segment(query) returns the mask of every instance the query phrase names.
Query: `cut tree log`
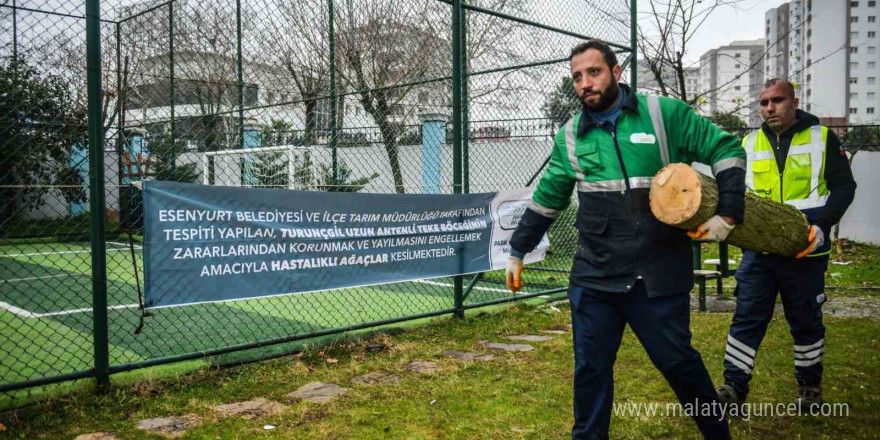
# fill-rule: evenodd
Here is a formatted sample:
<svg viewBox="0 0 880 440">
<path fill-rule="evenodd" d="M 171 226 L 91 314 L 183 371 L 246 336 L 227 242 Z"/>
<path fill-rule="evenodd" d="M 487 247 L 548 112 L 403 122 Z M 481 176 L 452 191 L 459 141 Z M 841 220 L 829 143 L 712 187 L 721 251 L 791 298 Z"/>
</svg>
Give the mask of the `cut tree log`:
<svg viewBox="0 0 880 440">
<path fill-rule="evenodd" d="M 698 172 L 686 164 L 676 163 L 665 167 L 658 172 L 653 179 L 650 191 L 650 203 L 652 211 L 656 218 L 662 222 L 681 229 L 692 230 L 713 216 L 718 205 L 718 189 L 715 180 Z M 736 226 L 727 238 L 727 242 L 744 249 L 785 256 L 793 256 L 807 248 L 810 225 L 803 214 L 794 207 L 759 197 L 752 193 L 746 192 L 744 222 Z"/>
</svg>

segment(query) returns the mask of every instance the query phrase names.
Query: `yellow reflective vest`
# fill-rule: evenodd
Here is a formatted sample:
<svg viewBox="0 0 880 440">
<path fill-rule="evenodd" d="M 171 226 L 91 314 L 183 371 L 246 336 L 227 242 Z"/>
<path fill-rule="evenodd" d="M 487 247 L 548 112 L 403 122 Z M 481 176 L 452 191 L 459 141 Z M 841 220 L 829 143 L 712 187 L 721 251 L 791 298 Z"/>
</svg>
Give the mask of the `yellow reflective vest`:
<svg viewBox="0 0 880 440">
<path fill-rule="evenodd" d="M 771 143 L 767 138 L 763 130 L 754 131 L 742 141 L 747 154 L 746 186 L 759 196 L 790 205 L 802 210 L 824 207 L 829 194 L 824 174 L 826 145 L 828 128 L 818 125 L 814 125 L 797 133 L 793 136 L 785 163 L 784 171 L 780 173 Z"/>
</svg>

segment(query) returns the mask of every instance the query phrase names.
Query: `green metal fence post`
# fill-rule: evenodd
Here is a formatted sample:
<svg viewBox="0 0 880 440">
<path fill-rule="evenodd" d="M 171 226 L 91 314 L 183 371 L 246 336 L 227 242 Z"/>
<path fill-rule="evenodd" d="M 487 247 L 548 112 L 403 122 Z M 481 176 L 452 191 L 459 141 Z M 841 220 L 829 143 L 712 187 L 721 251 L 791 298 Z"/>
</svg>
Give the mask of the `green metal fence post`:
<svg viewBox="0 0 880 440">
<path fill-rule="evenodd" d="M 637 50 L 638 52 L 637 39 L 638 31 L 637 24 L 637 0 L 630 0 L 631 8 L 630 12 L 631 16 L 630 24 L 631 26 L 631 66 L 630 64 L 631 74 L 630 85 L 633 92 L 637 92 Z"/>
<path fill-rule="evenodd" d="M 171 144 L 172 146 L 176 145 L 176 123 L 175 110 L 176 98 L 175 85 L 174 32 L 174 1 L 169 1 L 169 56 L 170 90 L 170 104 Z M 172 167 L 176 167 L 176 160 L 172 163 Z"/>
<path fill-rule="evenodd" d="M 13 61 L 18 62 L 17 34 L 17 0 L 12 0 L 12 39 L 13 57 Z"/>
<path fill-rule="evenodd" d="M 333 184 L 338 186 L 338 153 L 337 149 L 338 143 L 337 139 L 338 133 L 338 92 L 335 79 L 335 41 L 334 18 L 334 4 L 333 0 L 328 0 L 329 28 L 329 55 L 331 99 L 331 137 L 330 142 L 332 157 L 332 166 Z"/>
<path fill-rule="evenodd" d="M 86 0 L 87 74 L 89 169 L 89 190 L 90 210 L 92 285 L 94 372 L 98 385 L 103 387 L 109 384 L 109 357 L 108 334 L 105 226 L 104 158 L 103 153 L 101 61 L 100 28 L 100 7 L 99 0 Z"/>
<path fill-rule="evenodd" d="M 462 59 L 461 63 L 462 75 L 461 90 L 462 88 L 462 130 L 463 134 L 462 143 L 462 148 L 463 192 L 466 194 L 470 193 L 470 188 L 469 169 L 470 165 L 469 160 L 469 141 L 470 137 L 469 114 L 469 91 L 468 86 L 470 74 L 469 76 L 467 49 L 467 10 L 462 8 L 461 15 L 461 51 Z"/>
<path fill-rule="evenodd" d="M 244 149 L 244 114 L 243 112 L 244 104 L 243 89 L 244 91 L 243 78 L 242 38 L 241 0 L 236 0 L 237 37 L 237 63 L 238 85 L 238 98 L 239 120 L 239 148 Z"/>
<path fill-rule="evenodd" d="M 461 84 L 462 80 L 461 69 L 462 54 L 461 23 L 461 0 L 454 0 L 452 7 L 452 46 L 453 50 L 452 59 L 452 71 L 453 151 L 453 193 L 462 194 L 462 89 Z M 455 317 L 464 318 L 463 297 L 463 280 L 461 276 L 455 276 L 453 285 Z"/>
<path fill-rule="evenodd" d="M 123 165 L 123 158 L 124 150 L 123 146 L 124 138 L 123 139 L 125 103 L 124 92 L 122 86 L 122 70 L 121 45 L 121 22 L 115 22 L 116 54 L 116 90 L 117 101 L 119 108 L 119 113 L 117 116 L 117 121 L 116 143 L 115 148 L 117 156 L 117 165 L 118 169 L 117 178 L 117 184 L 120 193 L 123 193 L 122 185 L 124 180 Z M 118 212 L 122 214 L 127 207 L 123 201 L 123 197 L 119 197 L 118 202 Z"/>
</svg>

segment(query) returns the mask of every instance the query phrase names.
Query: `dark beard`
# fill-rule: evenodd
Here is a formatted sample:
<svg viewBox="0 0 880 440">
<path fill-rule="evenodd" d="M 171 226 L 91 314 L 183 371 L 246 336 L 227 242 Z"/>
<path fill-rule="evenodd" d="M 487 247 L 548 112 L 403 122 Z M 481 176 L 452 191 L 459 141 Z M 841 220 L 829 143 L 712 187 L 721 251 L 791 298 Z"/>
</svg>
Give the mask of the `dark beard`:
<svg viewBox="0 0 880 440">
<path fill-rule="evenodd" d="M 609 109 L 613 105 L 619 94 L 619 86 L 616 80 L 613 77 L 610 84 L 604 91 L 600 92 L 600 100 L 594 105 L 587 104 L 587 102 L 582 98 L 584 108 L 593 113 L 601 113 Z"/>
</svg>

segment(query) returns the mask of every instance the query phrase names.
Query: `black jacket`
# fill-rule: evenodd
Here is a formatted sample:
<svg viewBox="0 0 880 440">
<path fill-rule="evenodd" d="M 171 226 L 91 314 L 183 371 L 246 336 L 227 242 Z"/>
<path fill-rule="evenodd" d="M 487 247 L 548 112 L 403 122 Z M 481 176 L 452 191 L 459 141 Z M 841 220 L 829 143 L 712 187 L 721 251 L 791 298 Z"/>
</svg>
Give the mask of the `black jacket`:
<svg viewBox="0 0 880 440">
<path fill-rule="evenodd" d="M 840 141 L 833 131 L 829 130 L 826 143 L 825 166 L 824 175 L 830 194 L 824 207 L 811 212 L 805 212 L 810 222 L 821 228 L 826 238 L 826 243 L 830 243 L 830 228 L 839 222 L 854 198 L 856 186 L 848 160 Z M 772 146 L 778 168 L 780 173 L 784 172 L 785 165 L 792 138 L 797 133 L 819 124 L 819 120 L 815 115 L 797 109 L 795 124 L 780 135 L 776 135 L 765 122 L 761 128 Z"/>
</svg>

